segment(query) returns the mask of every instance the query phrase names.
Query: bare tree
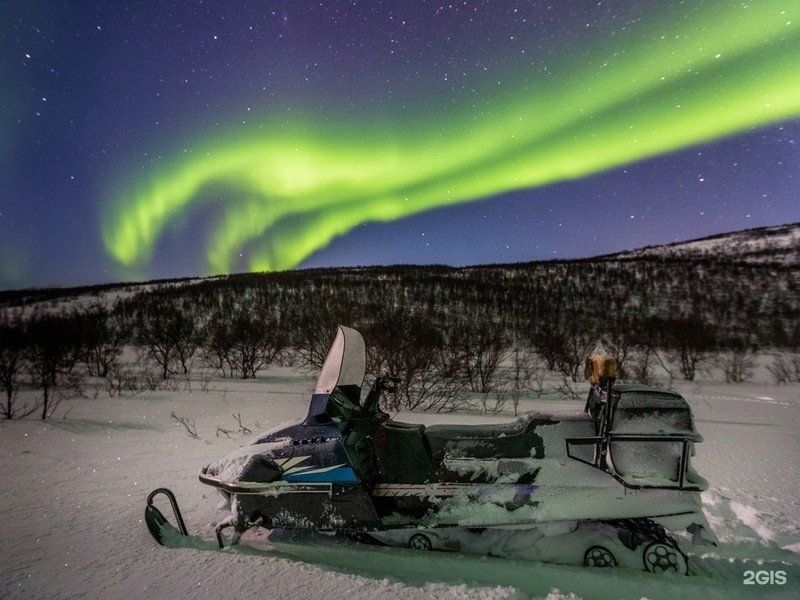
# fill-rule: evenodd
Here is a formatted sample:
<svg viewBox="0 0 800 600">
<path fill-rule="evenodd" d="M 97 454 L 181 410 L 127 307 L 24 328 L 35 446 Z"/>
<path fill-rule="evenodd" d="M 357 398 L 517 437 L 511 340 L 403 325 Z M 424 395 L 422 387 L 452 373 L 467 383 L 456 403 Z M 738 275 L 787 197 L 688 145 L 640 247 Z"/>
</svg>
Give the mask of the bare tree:
<svg viewBox="0 0 800 600">
<path fill-rule="evenodd" d="M 511 400 L 515 416 L 518 414 L 519 404 L 522 397 L 526 392 L 531 392 L 540 398 L 544 389 L 544 382 L 546 375 L 546 369 L 537 356 L 533 351 L 516 344 L 510 354 L 509 361 L 510 365 L 503 370 L 503 381 L 502 388 Z"/>
<path fill-rule="evenodd" d="M 642 344 L 637 346 L 628 361 L 628 368 L 626 372 L 630 379 L 636 382 L 646 385 L 652 385 L 656 383 L 656 369 L 660 361 L 656 347 L 650 344 Z"/>
<path fill-rule="evenodd" d="M 673 362 L 677 364 L 684 379 L 688 381 L 693 381 L 700 370 L 710 362 L 710 353 L 715 343 L 713 331 L 698 318 L 688 318 L 686 319 L 670 319 L 662 322 L 664 344 L 670 348 L 668 355 Z"/>
<path fill-rule="evenodd" d="M 264 314 L 254 314 L 250 307 L 236 306 L 232 314 L 215 313 L 210 323 L 206 351 L 223 372 L 237 373 L 243 379 L 255 377 L 258 370 L 275 361 L 285 347 L 286 335 L 277 321 Z"/>
<path fill-rule="evenodd" d="M 443 411 L 453 410 L 459 403 L 460 395 L 468 388 L 464 377 L 462 355 L 452 346 L 447 344 L 439 327 L 429 320 L 413 313 L 409 309 L 397 308 L 378 314 L 367 335 L 370 345 L 371 363 L 376 371 L 400 377 L 400 381 L 394 396 L 387 400 L 386 408 L 393 411 L 403 408 L 408 410 L 419 409 Z"/>
<path fill-rule="evenodd" d="M 84 341 L 81 359 L 85 364 L 90 376 L 96 376 L 104 378 L 113 377 L 112 372 L 121 368 L 119 360 L 124 350 L 125 345 L 131 341 L 131 327 L 120 314 L 113 314 L 104 305 L 96 304 L 77 312 L 75 316 L 79 323 Z"/>
<path fill-rule="evenodd" d="M 587 356 L 591 355 L 598 343 L 598 336 L 588 321 L 573 319 L 564 324 L 563 339 L 563 348 L 556 361 L 557 370 L 572 383 L 583 382 L 583 370 Z"/>
<path fill-rule="evenodd" d="M 231 364 L 231 354 L 233 346 L 233 340 L 230 334 L 230 328 L 228 323 L 215 312 L 206 326 L 203 338 L 202 354 L 207 365 L 216 371 L 224 378 L 229 376 L 233 377 L 233 368 Z"/>
<path fill-rule="evenodd" d="M 610 325 L 609 330 L 601 339 L 604 350 L 616 359 L 618 375 L 619 379 L 624 380 L 628 378 L 628 374 L 629 362 L 634 354 L 637 343 L 637 333 L 631 324 L 618 319 Z"/>
<path fill-rule="evenodd" d="M 501 363 L 508 353 L 510 344 L 508 335 L 497 325 L 489 320 L 473 318 L 462 318 L 456 329 L 451 330 L 451 343 L 462 356 L 465 375 L 471 390 L 475 392 L 486 394 L 494 390 L 497 386 L 496 374 Z"/>
<path fill-rule="evenodd" d="M 175 302 L 159 297 L 153 297 L 138 308 L 136 315 L 136 340 L 142 346 L 146 355 L 160 367 L 162 379 L 181 372 L 188 374 L 191 360 L 200 345 L 200 332 L 194 316 L 187 306 L 178 306 Z"/>
<path fill-rule="evenodd" d="M 567 353 L 567 337 L 566 333 L 557 319 L 555 317 L 551 318 L 543 318 L 537 321 L 532 329 L 531 341 L 537 353 L 545 360 L 548 370 L 552 371 L 556 369 L 559 363 Z"/>
<path fill-rule="evenodd" d="M 752 377 L 756 364 L 755 353 L 743 343 L 739 343 L 728 350 L 719 352 L 714 359 L 715 366 L 722 370 L 726 382 L 731 383 L 742 383 L 747 381 Z"/>
<path fill-rule="evenodd" d="M 357 325 L 353 303 L 348 299 L 330 299 L 316 297 L 301 300 L 289 309 L 282 320 L 283 326 L 290 336 L 286 343 L 292 347 L 293 360 L 306 367 L 318 369 L 323 365 L 338 324 L 353 326 Z"/>
<path fill-rule="evenodd" d="M 18 406 L 17 401 L 19 388 L 22 382 L 23 368 L 23 350 L 25 343 L 23 325 L 19 318 L 10 318 L 4 312 L 0 312 L 0 385 L 6 398 L 0 407 L 0 418 L 5 419 L 22 418 L 31 414 L 37 410 L 38 404 Z"/>
<path fill-rule="evenodd" d="M 33 316 L 26 324 L 26 343 L 23 351 L 26 363 L 32 382 L 42 393 L 41 404 L 41 419 L 46 420 L 53 412 L 63 398 L 70 394 L 80 394 L 84 375 L 75 368 L 82 350 L 81 343 L 81 330 L 77 320 L 68 316 L 40 313 Z"/>
<path fill-rule="evenodd" d="M 794 383 L 800 383 L 800 354 L 796 353 L 783 352 L 777 355 L 774 359 L 772 363 L 766 367 L 772 376 L 774 382 L 780 385 Z"/>
</svg>

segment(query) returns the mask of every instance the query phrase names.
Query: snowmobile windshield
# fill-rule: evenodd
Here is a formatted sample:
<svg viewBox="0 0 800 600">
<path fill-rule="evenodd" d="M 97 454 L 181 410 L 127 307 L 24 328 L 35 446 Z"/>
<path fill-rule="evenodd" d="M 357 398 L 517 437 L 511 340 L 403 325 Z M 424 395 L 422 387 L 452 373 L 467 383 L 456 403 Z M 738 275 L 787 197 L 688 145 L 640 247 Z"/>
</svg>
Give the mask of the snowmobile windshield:
<svg viewBox="0 0 800 600">
<path fill-rule="evenodd" d="M 349 417 L 353 409 L 359 406 L 361 389 L 366 370 L 366 353 L 363 338 L 356 330 L 343 326 L 339 326 L 335 339 L 330 349 L 315 386 L 307 421 L 313 418 L 318 422 L 320 416 L 325 415 L 336 420 Z"/>
<path fill-rule="evenodd" d="M 365 347 L 362 336 L 355 330 L 347 327 L 339 326 L 335 339 L 330 349 L 319 376 L 313 394 L 330 394 L 338 387 L 347 393 L 355 387 L 359 392 L 365 375 L 366 362 Z M 358 397 L 355 397 L 355 403 L 358 404 Z"/>
</svg>

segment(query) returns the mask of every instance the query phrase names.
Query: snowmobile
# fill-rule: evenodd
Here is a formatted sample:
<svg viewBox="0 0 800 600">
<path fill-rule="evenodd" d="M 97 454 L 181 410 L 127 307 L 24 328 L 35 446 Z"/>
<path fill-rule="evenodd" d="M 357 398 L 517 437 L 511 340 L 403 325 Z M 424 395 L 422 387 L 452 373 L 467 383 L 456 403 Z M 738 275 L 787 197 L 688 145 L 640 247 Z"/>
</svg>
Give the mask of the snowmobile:
<svg viewBox="0 0 800 600">
<path fill-rule="evenodd" d="M 555 529 L 559 535 L 592 531 L 580 553 L 588 566 L 618 565 L 621 549 L 634 553 L 646 570 L 687 572 L 687 558 L 667 529 L 688 529 L 697 543 L 714 540 L 701 510 L 700 492 L 709 484 L 689 466 L 695 444 L 703 440 L 695 428 L 690 407 L 680 395 L 639 385 L 616 385 L 616 361 L 604 355 L 586 360 L 590 391 L 584 410 L 566 414 L 531 412 L 510 423 L 484 425 L 423 425 L 396 421 L 380 409 L 381 394 L 394 390 L 398 379 L 377 377 L 362 402 L 366 362 L 365 341 L 355 329 L 340 326 L 317 380 L 306 417 L 278 427 L 201 470 L 199 481 L 220 490 L 231 513 L 215 529 L 220 548 L 226 543 L 222 532 L 232 527 L 231 545 L 249 528 L 295 528 L 344 533 L 378 542 L 431 549 L 447 527 L 479 532 L 492 528 L 538 527 L 544 532 Z M 168 490 L 158 489 L 148 498 L 147 523 L 156 540 L 166 520 L 153 505 L 153 494 L 167 492 L 185 535 L 177 505 Z M 597 528 L 606 529 L 598 539 Z"/>
</svg>

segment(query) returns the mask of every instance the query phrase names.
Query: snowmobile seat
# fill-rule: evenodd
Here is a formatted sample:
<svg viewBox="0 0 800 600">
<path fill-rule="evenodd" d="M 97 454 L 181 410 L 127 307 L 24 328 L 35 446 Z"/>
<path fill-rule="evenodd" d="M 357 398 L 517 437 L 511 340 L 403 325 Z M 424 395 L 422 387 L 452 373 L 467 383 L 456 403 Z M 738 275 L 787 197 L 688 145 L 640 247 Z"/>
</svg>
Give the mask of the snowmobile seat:
<svg viewBox="0 0 800 600">
<path fill-rule="evenodd" d="M 434 425 L 427 428 L 424 433 L 431 451 L 432 458 L 437 461 L 443 460 L 446 455 L 452 458 L 520 458 L 544 456 L 544 446 L 541 437 L 535 433 L 537 427 L 543 425 L 551 425 L 557 422 L 551 415 L 530 413 L 524 417 L 510 423 L 481 425 Z"/>
<path fill-rule="evenodd" d="M 382 423 L 375 433 L 374 447 L 375 446 L 380 481 L 398 483 L 424 483 L 430 480 L 433 470 L 432 464 L 424 435 L 425 426 L 418 424 L 410 424 L 388 420 Z"/>
</svg>

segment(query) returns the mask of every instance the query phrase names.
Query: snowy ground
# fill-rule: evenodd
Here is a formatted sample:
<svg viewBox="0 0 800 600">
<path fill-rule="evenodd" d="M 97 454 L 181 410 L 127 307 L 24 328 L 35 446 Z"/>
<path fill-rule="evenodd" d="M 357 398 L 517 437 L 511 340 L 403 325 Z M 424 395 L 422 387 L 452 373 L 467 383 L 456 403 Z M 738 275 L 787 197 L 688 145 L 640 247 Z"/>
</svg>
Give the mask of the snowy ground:
<svg viewBox="0 0 800 600">
<path fill-rule="evenodd" d="M 708 382 L 676 386 L 689 400 L 705 442 L 699 445 L 693 464 L 712 484 L 704 499 L 706 514 L 723 544 L 691 559 L 691 576 L 657 575 L 625 569 L 601 570 L 536 563 L 514 556 L 503 558 L 365 546 L 320 535 L 246 535 L 248 546 L 220 552 L 211 543 L 171 550 L 157 546 L 147 531 L 142 518 L 147 493 L 164 485 L 176 492 L 190 532 L 212 541 L 218 494 L 196 480 L 200 467 L 242 445 L 250 436 L 235 432 L 230 438 L 215 436 L 218 425 L 236 432 L 235 412 L 254 433 L 305 414 L 314 377 L 277 367 L 255 381 L 212 380 L 206 392 L 195 382 L 192 390 L 162 391 L 133 397 L 95 398 L 65 401 L 49 423 L 32 420 L 0 423 L 0 598 L 287 598 L 413 599 L 446 598 L 586 598 L 800 598 L 800 386 L 780 387 L 763 384 L 727 385 Z M 510 420 L 511 416 L 415 415 L 400 415 L 400 420 L 425 422 Z M 582 402 L 530 400 L 521 408 L 553 411 L 582 409 Z M 193 417 L 202 440 L 191 439 L 169 415 Z"/>
</svg>

